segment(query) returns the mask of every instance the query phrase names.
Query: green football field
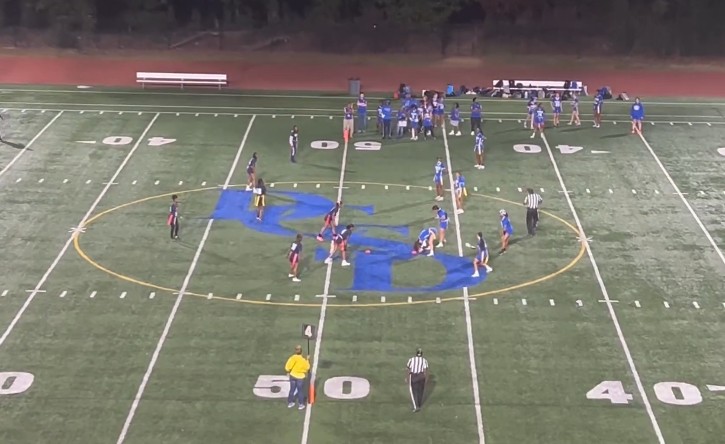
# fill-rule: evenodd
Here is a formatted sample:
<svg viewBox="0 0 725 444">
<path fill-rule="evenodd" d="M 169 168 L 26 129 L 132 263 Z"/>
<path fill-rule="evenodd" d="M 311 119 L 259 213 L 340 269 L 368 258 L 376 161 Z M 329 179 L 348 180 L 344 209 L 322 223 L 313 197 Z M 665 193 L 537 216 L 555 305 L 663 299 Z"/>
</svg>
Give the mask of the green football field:
<svg viewBox="0 0 725 444">
<path fill-rule="evenodd" d="M 522 129 L 523 102 L 484 100 L 487 169 L 473 169 L 473 138 L 467 133 L 426 141 L 380 140 L 373 126 L 347 144 L 342 141 L 341 110 L 345 97 L 211 92 L 63 90 L 29 87 L 1 89 L 0 191 L 3 262 L 0 284 L 0 443 L 354 443 L 721 443 L 725 438 L 725 256 L 725 103 L 646 98 L 647 120 L 642 137 L 630 134 L 627 103 L 608 101 L 602 128 L 592 129 L 587 98 L 581 127 L 548 128 L 544 139 Z M 452 215 L 447 244 L 432 257 L 411 256 L 409 247 L 421 229 L 433 226 L 433 166 L 437 156 L 467 177 L 465 213 L 455 216 L 449 188 L 441 205 Z M 313 325 L 316 334 L 310 341 L 317 401 L 305 410 L 287 409 L 284 363 L 297 343 L 307 348 L 304 325 Z M 354 223 L 349 267 L 323 264 L 330 242 L 314 239 L 332 202 L 343 199 L 340 224 Z M 413 414 L 403 367 L 419 346 L 431 364 L 424 408 Z M 268 204 L 263 222 L 255 221 L 245 169 L 253 152 L 259 153 L 258 174 L 268 184 Z M 527 238 L 522 191 L 533 186 L 545 200 L 538 235 Z M 472 245 L 481 230 L 492 249 L 492 274 L 472 279 Z M 296 232 L 304 234 L 300 284 L 288 279 L 286 254 Z M 509 252 L 499 256 L 499 209 L 508 210 L 516 232 Z M 166 221 L 172 193 L 180 195 L 181 238 L 171 241 Z M 297 164 L 289 163 L 287 137 L 293 124 L 300 127 L 301 145 Z M 457 99 L 468 110 L 469 97 Z"/>
</svg>

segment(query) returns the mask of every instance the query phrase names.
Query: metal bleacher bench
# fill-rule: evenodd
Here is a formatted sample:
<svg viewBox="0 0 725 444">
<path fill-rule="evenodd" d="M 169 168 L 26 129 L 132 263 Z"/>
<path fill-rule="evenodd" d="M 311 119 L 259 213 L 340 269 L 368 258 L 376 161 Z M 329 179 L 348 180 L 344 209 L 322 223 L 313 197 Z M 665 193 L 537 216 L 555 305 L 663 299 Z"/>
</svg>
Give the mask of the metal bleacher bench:
<svg viewBox="0 0 725 444">
<path fill-rule="evenodd" d="M 151 72 L 136 72 L 136 81 L 141 84 L 144 89 L 147 84 L 152 85 L 179 85 L 182 89 L 186 86 L 217 86 L 220 90 L 222 86 L 227 86 L 228 82 L 226 74 L 210 74 L 188 73 L 173 73 Z"/>
<path fill-rule="evenodd" d="M 576 84 L 577 88 L 565 88 L 565 81 L 546 81 L 524 80 L 513 80 L 513 85 L 523 85 L 520 87 L 517 86 L 512 89 L 533 90 L 541 91 L 545 89 L 549 91 L 559 91 L 578 92 L 587 95 L 587 87 L 580 81 L 570 81 L 570 84 Z M 509 88 L 509 80 L 493 80 L 493 85 L 495 90 L 500 90 Z M 504 85 L 500 87 L 495 86 L 501 81 Z"/>
</svg>

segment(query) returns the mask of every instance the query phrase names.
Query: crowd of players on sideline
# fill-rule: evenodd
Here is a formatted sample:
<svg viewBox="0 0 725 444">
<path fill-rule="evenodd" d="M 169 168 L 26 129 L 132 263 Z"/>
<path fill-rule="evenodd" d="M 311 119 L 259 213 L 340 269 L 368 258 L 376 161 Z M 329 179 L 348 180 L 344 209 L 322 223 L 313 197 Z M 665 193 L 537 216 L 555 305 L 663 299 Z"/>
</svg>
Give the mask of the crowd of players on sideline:
<svg viewBox="0 0 725 444">
<path fill-rule="evenodd" d="M 446 113 L 450 123 L 450 136 L 461 136 L 462 117 L 459 103 L 455 103 L 446 112 L 445 95 L 434 91 L 424 93 L 420 98 L 413 97 L 408 87 L 401 85 L 400 96 L 400 106 L 394 112 L 392 99 L 381 100 L 377 108 L 376 131 L 384 139 L 409 137 L 413 141 L 436 138 L 436 131 L 445 131 Z M 325 216 L 322 228 L 316 237 L 317 241 L 324 241 L 327 232 L 331 232 L 331 245 L 326 264 L 332 264 L 337 253 L 341 254 L 342 266 L 349 266 L 347 247 L 355 226 L 349 223 L 340 231 L 337 224 L 342 201 L 336 203 Z M 448 213 L 437 204 L 431 208 L 438 226 L 423 229 L 413 244 L 412 255 L 423 254 L 434 256 L 436 248 L 444 247 L 449 222 Z M 366 132 L 368 125 L 368 101 L 362 92 L 355 103 L 349 103 L 343 110 L 343 133 L 346 140 L 354 134 Z M 483 108 L 474 96 L 469 107 L 470 134 L 474 137 L 475 168 L 485 170 L 484 160 L 485 138 L 482 128 Z M 581 126 L 579 95 L 575 92 L 554 92 L 548 96 L 553 117 L 553 126 L 558 128 L 565 101 L 569 102 L 571 112 L 568 125 Z M 546 112 L 543 102 L 538 101 L 538 94 L 528 94 L 524 127 L 533 129 L 532 137 L 543 134 L 546 123 Z M 256 179 L 256 152 L 248 164 L 249 184 L 248 189 L 255 193 L 254 203 L 257 208 L 257 219 L 261 221 L 266 191 L 262 179 Z M 484 267 L 488 273 L 494 270 L 488 265 L 489 250 L 482 233 L 478 231 L 475 245 L 466 243 L 467 247 L 476 250 L 472 277 L 479 277 L 479 269 Z M 295 282 L 299 282 L 299 265 L 302 249 L 302 235 L 298 234 L 290 246 L 287 256 L 290 263 L 289 277 Z M 456 214 L 464 214 L 464 201 L 467 194 L 465 179 L 460 171 L 455 171 L 453 187 Z M 448 171 L 441 158 L 437 158 L 434 167 L 435 201 L 444 201 L 444 178 Z M 501 247 L 499 254 L 505 253 L 514 230 L 506 210 L 502 208 L 499 212 L 500 221 Z M 593 128 L 600 128 L 605 97 L 611 98 L 606 89 L 598 89 L 593 99 Z M 641 133 L 645 112 L 641 100 L 637 97 L 631 107 L 632 134 Z M 299 133 L 295 125 L 289 138 L 291 161 L 295 162 Z M 538 216 L 538 206 L 543 200 L 531 191 L 524 204 Z M 527 227 L 531 236 L 534 232 L 527 216 Z"/>
</svg>

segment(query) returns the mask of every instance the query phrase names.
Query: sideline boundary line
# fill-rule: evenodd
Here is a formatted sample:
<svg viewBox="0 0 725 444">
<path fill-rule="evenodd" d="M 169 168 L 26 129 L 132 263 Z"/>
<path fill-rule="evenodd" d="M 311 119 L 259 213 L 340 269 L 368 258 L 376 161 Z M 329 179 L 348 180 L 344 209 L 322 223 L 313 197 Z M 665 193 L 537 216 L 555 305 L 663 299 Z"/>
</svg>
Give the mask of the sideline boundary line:
<svg viewBox="0 0 725 444">
<path fill-rule="evenodd" d="M 78 236 L 79 232 L 74 230 L 54 260 L 38 282 L 14 317 L 0 338 L 0 347 L 3 345 L 23 315 L 51 274 L 55 269 L 75 238 Z M 111 178 L 104 187 L 98 196 L 76 227 L 82 228 L 98 205 L 116 180 L 139 147 L 146 135 L 158 118 L 160 114 L 156 113 L 139 137 L 134 145 Z"/>
<path fill-rule="evenodd" d="M 476 360 L 473 334 L 472 327 L 472 319 L 470 307 L 469 289 L 467 286 L 463 288 L 463 300 L 466 326 L 467 344 L 474 403 L 474 407 L 477 426 L 477 431 L 479 439 L 479 444 L 485 444 L 485 438 L 484 425 L 481 404 L 481 399 Z M 445 119 L 441 126 L 445 151 L 450 189 L 450 193 L 456 228 L 456 237 L 459 257 L 464 257 L 463 244 L 461 236 L 461 227 L 455 195 L 452 163 L 446 130 Z"/>
<path fill-rule="evenodd" d="M 316 373 L 317 373 L 326 313 L 328 306 L 329 289 L 331 281 L 331 274 L 334 261 L 328 264 L 322 296 L 322 300 L 315 341 L 315 347 L 309 382 L 310 387 L 314 387 L 316 380 Z M 344 142 L 338 189 L 337 202 L 341 201 L 343 191 L 344 179 L 346 171 L 349 142 L 349 137 Z M 306 409 L 301 440 L 301 444 L 307 444 L 309 436 L 309 431 L 311 423 L 311 417 L 313 404 L 308 404 Z M 335 225 L 339 224 L 340 209 L 336 215 Z"/>
<path fill-rule="evenodd" d="M 173 306 L 160 337 L 155 348 L 146 371 L 144 374 L 121 431 L 117 440 L 117 444 L 123 443 L 127 435 L 136 412 L 161 352 L 169 333 L 174 320 L 197 265 L 206 242 L 210 233 L 214 220 L 210 218 L 204 231 L 201 239 Z M 224 184 L 221 190 L 225 190 L 229 187 L 233 175 L 237 167 L 243 150 L 245 146 L 255 118 L 253 115 L 243 136 L 243 137 Z"/>
<path fill-rule="evenodd" d="M 565 198 L 575 220 L 581 236 L 582 243 L 585 247 L 604 300 L 615 328 L 621 346 L 626 358 L 629 368 L 631 372 L 654 431 L 657 437 L 659 444 L 666 444 L 658 422 L 656 418 L 651 404 L 634 361 L 617 316 L 611 299 L 605 285 L 598 266 L 584 231 L 581 221 L 570 197 L 557 163 L 547 139 L 542 132 L 541 137 L 544 144 Z"/>
<path fill-rule="evenodd" d="M 639 137 L 666 178 L 675 191 L 675 193 L 682 201 L 707 239 L 722 262 L 725 264 L 725 256 L 702 221 L 669 173 L 649 143 L 641 132 L 637 131 Z"/>
<path fill-rule="evenodd" d="M 0 170 L 0 177 L 6 173 L 15 163 L 36 141 L 64 112 L 62 110 L 52 118 L 31 140 L 19 151 L 7 165 Z"/>
</svg>

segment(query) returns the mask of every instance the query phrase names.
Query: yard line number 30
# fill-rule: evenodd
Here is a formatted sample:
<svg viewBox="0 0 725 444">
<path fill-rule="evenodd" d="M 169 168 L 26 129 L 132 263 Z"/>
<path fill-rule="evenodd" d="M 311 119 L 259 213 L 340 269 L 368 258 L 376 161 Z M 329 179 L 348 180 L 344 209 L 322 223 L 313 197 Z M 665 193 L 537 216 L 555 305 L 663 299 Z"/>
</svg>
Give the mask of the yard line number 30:
<svg viewBox="0 0 725 444">
<path fill-rule="evenodd" d="M 703 398 L 699 388 L 691 384 L 683 382 L 659 382 L 653 385 L 653 390 L 657 399 L 661 402 L 667 404 L 681 406 L 688 406 L 700 404 L 703 400 Z M 630 403 L 633 399 L 633 395 L 626 392 L 622 381 L 603 381 L 587 392 L 586 397 L 593 400 L 608 400 L 611 404 L 625 405 Z"/>
</svg>

